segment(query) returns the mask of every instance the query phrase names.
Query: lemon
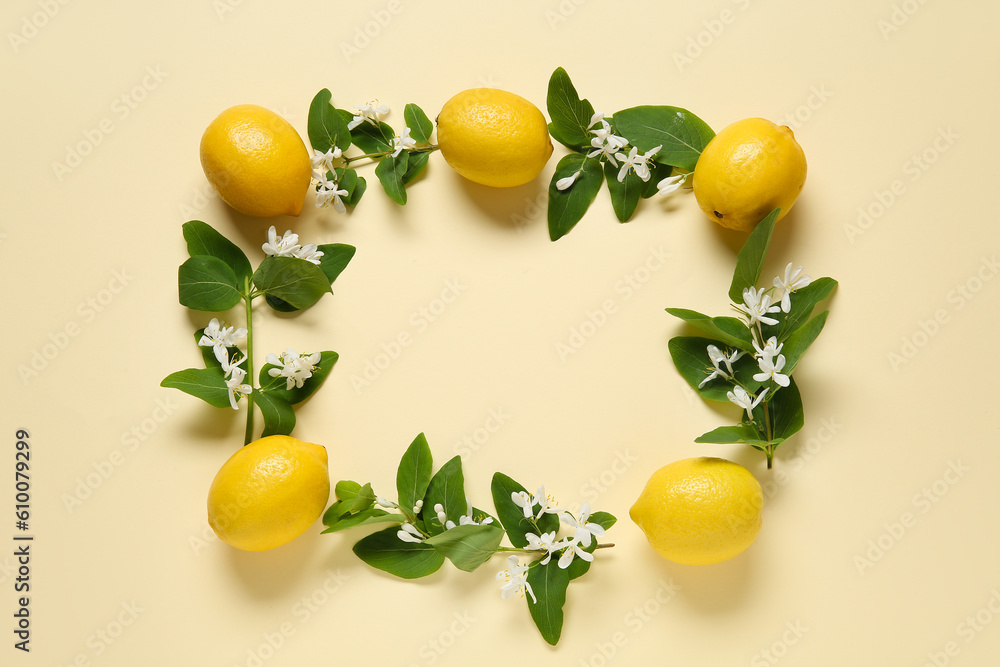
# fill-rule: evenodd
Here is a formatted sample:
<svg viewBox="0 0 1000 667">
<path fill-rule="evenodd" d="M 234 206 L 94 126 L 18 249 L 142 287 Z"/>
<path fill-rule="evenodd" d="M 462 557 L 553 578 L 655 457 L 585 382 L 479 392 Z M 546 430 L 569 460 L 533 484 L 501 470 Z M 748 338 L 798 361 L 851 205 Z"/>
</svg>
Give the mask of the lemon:
<svg viewBox="0 0 1000 667">
<path fill-rule="evenodd" d="M 525 184 L 536 178 L 545 165 L 553 150 L 545 119 L 540 110 L 529 101 L 513 93 L 491 88 L 463 90 L 445 103 L 437 119 L 437 133 L 440 150 L 447 163 L 462 176 L 476 183 L 494 187 L 511 187 Z"/>
<path fill-rule="evenodd" d="M 299 216 L 312 178 L 310 156 L 299 134 L 283 117 L 263 107 L 248 104 L 230 107 L 212 121 L 203 134 L 200 146 L 200 158 L 206 177 L 224 201 L 239 212 L 252 217 L 270 217 L 280 215 Z"/>
<path fill-rule="evenodd" d="M 715 563 L 732 558 L 750 546 L 760 530 L 763 495 L 759 483 L 747 469 L 733 462 L 713 457 L 701 457 L 677 461 L 661 468 L 652 475 L 638 499 L 630 510 L 630 517 L 644 532 L 650 544 L 661 556 L 677 563 L 699 565 Z"/>
<path fill-rule="evenodd" d="M 248 551 L 263 551 L 286 544 L 306 531 L 323 513 L 330 495 L 327 451 L 324 447 L 287 436 L 275 435 L 262 438 L 247 445 L 234 454 L 219 470 L 210 488 L 208 498 L 208 520 L 212 528 L 221 540 L 237 548 Z"/>
<path fill-rule="evenodd" d="M 740 231 L 750 231 L 775 208 L 782 207 L 778 220 L 787 214 L 796 200 L 805 182 L 807 169 L 805 156 L 791 129 L 760 118 L 748 118 L 731 124 L 718 133 L 706 146 L 697 162 L 693 177 L 693 190 L 700 207 L 709 218 L 724 227 Z"/>
</svg>

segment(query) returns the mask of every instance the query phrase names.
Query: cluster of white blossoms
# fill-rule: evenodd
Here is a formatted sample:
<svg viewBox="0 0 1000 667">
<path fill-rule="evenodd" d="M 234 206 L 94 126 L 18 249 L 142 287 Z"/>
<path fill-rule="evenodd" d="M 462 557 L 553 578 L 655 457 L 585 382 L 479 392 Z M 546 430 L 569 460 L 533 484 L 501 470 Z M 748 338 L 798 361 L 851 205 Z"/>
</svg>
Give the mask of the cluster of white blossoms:
<svg viewBox="0 0 1000 667">
<path fill-rule="evenodd" d="M 779 320 L 770 316 L 780 312 L 787 314 L 791 309 L 791 295 L 810 284 L 810 276 L 802 274 L 802 266 L 793 269 L 793 262 L 785 267 L 784 277 L 774 277 L 773 288 L 765 289 L 748 288 L 743 290 L 743 303 L 733 305 L 745 318 L 745 323 L 750 330 L 759 372 L 753 375 L 754 380 L 760 382 L 772 382 L 779 387 L 789 387 L 790 377 L 782 372 L 786 364 L 786 357 L 781 353 L 784 343 L 779 344 L 775 336 L 762 340 L 761 325 L 774 326 Z M 727 397 L 734 404 L 746 410 L 748 419 L 753 420 L 753 411 L 764 399 L 771 387 L 765 387 L 756 395 L 752 394 L 735 379 L 733 365 L 745 352 L 735 350 L 727 354 L 714 345 L 708 345 L 707 352 L 712 366 L 704 380 L 699 385 L 699 389 L 717 377 L 737 383 L 732 391 L 727 392 Z M 777 305 L 773 305 L 772 292 L 776 289 L 782 291 Z"/>
<path fill-rule="evenodd" d="M 613 134 L 611 126 L 605 118 L 603 112 L 597 112 L 592 117 L 587 129 L 593 136 L 590 141 L 592 149 L 585 157 L 589 158 L 597 158 L 602 161 L 606 160 L 613 166 L 619 169 L 617 176 L 618 182 L 623 182 L 630 169 L 644 182 L 648 182 L 651 176 L 650 161 L 663 146 L 657 146 L 640 155 L 637 147 L 629 143 L 627 138 Z M 662 179 L 657 185 L 659 195 L 667 196 L 681 187 L 688 175 L 681 174 Z M 580 169 L 569 176 L 557 180 L 556 187 L 561 191 L 569 189 L 579 177 L 583 170 L 582 163 Z M 628 148 L 628 153 L 623 152 Z"/>
<path fill-rule="evenodd" d="M 302 387 L 305 381 L 311 378 L 321 359 L 321 353 L 317 352 L 310 354 L 300 354 L 291 348 L 287 348 L 285 352 L 279 357 L 273 353 L 267 355 L 266 362 L 275 367 L 268 369 L 268 374 L 272 377 L 286 377 L 286 391 Z"/>
<path fill-rule="evenodd" d="M 292 257 L 306 260 L 318 266 L 324 253 L 318 250 L 317 244 L 311 244 L 299 245 L 299 236 L 288 229 L 281 237 L 277 236 L 275 227 L 271 226 L 268 231 L 268 241 L 262 245 L 262 249 L 267 256 L 286 257 Z"/>
<path fill-rule="evenodd" d="M 336 167 L 347 166 L 340 147 L 333 146 L 325 153 L 314 149 L 312 159 L 313 183 L 316 187 L 316 208 L 331 206 L 339 213 L 346 213 L 346 207 L 342 198 L 349 196 L 349 192 L 341 187 L 336 175 Z M 376 105 L 376 101 L 365 105 L 355 106 L 358 111 L 347 124 L 348 130 L 352 131 L 363 123 L 368 123 L 376 127 L 381 123 L 382 118 L 390 112 L 390 107 L 386 105 Z M 411 129 L 407 126 L 403 131 L 392 139 L 392 157 L 397 157 L 404 150 L 411 150 L 417 147 L 417 141 L 410 136 Z"/>
<path fill-rule="evenodd" d="M 238 328 L 222 325 L 217 318 L 213 318 L 205 328 L 198 344 L 204 347 L 211 347 L 224 372 L 224 378 L 228 389 L 230 405 L 234 410 L 238 410 L 238 400 L 252 392 L 252 386 L 243 382 L 248 372 L 240 366 L 247 358 L 245 354 L 239 358 L 230 359 L 229 348 L 236 347 L 239 340 L 245 338 L 248 332 L 246 328 Z"/>
</svg>

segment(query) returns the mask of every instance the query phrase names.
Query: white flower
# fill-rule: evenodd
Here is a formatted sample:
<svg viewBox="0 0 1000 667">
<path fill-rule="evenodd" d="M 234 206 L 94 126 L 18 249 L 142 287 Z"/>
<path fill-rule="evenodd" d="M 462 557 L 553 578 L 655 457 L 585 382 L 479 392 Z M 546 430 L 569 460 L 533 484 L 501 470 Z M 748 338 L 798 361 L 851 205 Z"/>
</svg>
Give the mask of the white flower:
<svg viewBox="0 0 1000 667">
<path fill-rule="evenodd" d="M 327 180 L 325 178 L 319 182 L 319 187 L 316 192 L 316 207 L 321 208 L 332 204 L 336 211 L 342 214 L 346 212 L 346 207 L 341 198 L 349 195 L 348 190 L 339 188 L 339 184 L 335 181 Z"/>
<path fill-rule="evenodd" d="M 556 541 L 556 531 L 544 533 L 540 536 L 530 532 L 525 534 L 528 544 L 528 549 L 547 552 L 545 558 L 540 561 L 541 566 L 547 564 L 550 560 L 553 553 L 561 549 L 566 545 L 561 541 Z"/>
<path fill-rule="evenodd" d="M 293 256 L 310 262 L 318 266 L 321 264 L 321 259 L 324 255 L 323 251 L 319 251 L 316 244 L 306 244 L 298 249 Z"/>
<path fill-rule="evenodd" d="M 574 540 L 580 543 L 585 547 L 589 547 L 593 538 L 602 538 L 605 534 L 605 529 L 599 524 L 588 522 L 591 515 L 589 502 L 586 502 L 581 506 L 579 515 L 575 516 L 568 512 L 564 512 L 560 514 L 560 519 L 565 523 L 575 528 Z"/>
<path fill-rule="evenodd" d="M 272 377 L 286 377 L 286 390 L 302 387 L 305 381 L 311 377 L 321 359 L 321 353 L 317 352 L 309 355 L 300 354 L 288 347 L 279 359 L 274 353 L 267 354 L 266 363 L 276 367 L 268 369 L 268 374 Z"/>
<path fill-rule="evenodd" d="M 199 342 L 199 346 L 212 347 L 217 360 L 221 363 L 225 363 L 229 361 L 227 348 L 236 346 L 237 339 L 247 336 L 247 330 L 243 328 L 238 329 L 232 326 L 222 326 L 217 318 L 213 318 L 205 328 Z"/>
<path fill-rule="evenodd" d="M 568 176 L 557 180 L 556 185 L 558 191 L 563 191 L 571 187 L 583 171 L 578 171 Z"/>
<path fill-rule="evenodd" d="M 735 308 L 748 316 L 748 320 L 747 324 L 752 327 L 755 323 L 759 323 L 767 325 L 774 325 L 779 322 L 775 319 L 767 316 L 768 314 L 778 312 L 781 308 L 778 306 L 771 306 L 771 295 L 765 294 L 763 288 L 759 291 L 752 287 L 744 289 L 743 294 L 744 304 L 735 304 Z"/>
<path fill-rule="evenodd" d="M 417 143 L 416 140 L 410 137 L 410 129 L 407 125 L 402 134 L 395 137 L 393 142 L 395 149 L 391 156 L 397 157 L 402 150 L 410 150 L 416 147 Z"/>
<path fill-rule="evenodd" d="M 766 388 L 755 398 L 750 396 L 743 387 L 737 386 L 733 391 L 727 392 L 727 396 L 730 401 L 740 407 L 745 409 L 749 419 L 753 420 L 752 410 L 757 407 L 769 390 Z"/>
<path fill-rule="evenodd" d="M 348 129 L 352 130 L 362 123 L 366 121 L 375 126 L 379 125 L 380 117 L 388 113 L 390 109 L 387 105 L 373 106 L 374 102 L 366 105 L 358 106 L 354 107 L 359 110 L 352 120 L 347 125 Z"/>
<path fill-rule="evenodd" d="M 229 401 L 233 410 L 238 410 L 237 401 L 252 392 L 252 386 L 243 382 L 246 376 L 246 371 L 237 365 L 243 361 L 243 359 L 231 365 L 227 364 L 223 367 L 226 369 L 226 374 L 230 376 L 226 381 L 229 397 Z"/>
<path fill-rule="evenodd" d="M 590 158 L 601 156 L 605 157 L 617 168 L 616 154 L 628 145 L 628 140 L 612 133 L 610 124 L 603 119 L 603 113 L 597 112 L 592 117 L 588 130 L 595 135 L 591 140 L 591 146 L 595 149 L 586 156 Z M 601 127 L 597 129 L 589 129 L 600 123 Z"/>
<path fill-rule="evenodd" d="M 785 356 L 778 354 L 776 360 L 769 356 L 761 356 L 758 361 L 761 372 L 754 375 L 752 379 L 762 382 L 772 380 L 777 384 L 783 387 L 789 386 L 790 382 L 789 376 L 785 375 L 780 372 L 785 365 L 786 361 Z"/>
<path fill-rule="evenodd" d="M 462 515 L 459 519 L 459 525 L 490 525 L 493 521 L 493 517 L 485 516 L 479 520 L 474 519 L 473 512 L 473 507 L 467 496 L 466 498 L 467 511 L 465 515 Z"/>
<path fill-rule="evenodd" d="M 707 352 L 714 369 L 699 385 L 699 389 L 709 382 L 717 377 L 722 377 L 725 379 L 731 379 L 733 375 L 733 371 L 732 364 L 742 356 L 743 352 L 738 350 L 733 351 L 729 356 L 725 355 L 716 345 L 707 345 Z M 719 363 L 726 363 L 727 371 L 722 370 Z"/>
<path fill-rule="evenodd" d="M 681 188 L 687 178 L 687 174 L 679 174 L 662 179 L 657 185 L 658 193 L 661 196 L 667 196 Z"/>
<path fill-rule="evenodd" d="M 780 277 L 774 277 L 774 286 L 783 290 L 781 302 L 781 310 L 785 313 L 790 312 L 790 295 L 799 289 L 805 287 L 811 283 L 811 277 L 808 275 L 799 276 L 804 268 L 801 266 L 793 270 L 793 263 L 789 263 L 785 269 L 783 281 Z"/>
<path fill-rule="evenodd" d="M 375 503 L 380 506 L 386 508 L 394 508 L 398 506 L 396 504 L 380 496 L 376 495 Z"/>
<path fill-rule="evenodd" d="M 756 340 L 752 341 L 754 347 L 757 353 L 755 356 L 759 359 L 764 359 L 773 360 L 780 352 L 783 347 L 783 343 L 778 345 L 776 336 L 771 336 L 765 343 L 763 348 L 757 345 Z"/>
<path fill-rule="evenodd" d="M 544 486 L 540 486 L 534 498 L 526 492 L 512 492 L 511 497 L 512 501 L 517 505 L 522 508 L 525 518 L 532 518 L 534 505 L 540 505 L 540 509 L 534 517 L 536 520 L 546 513 L 559 513 L 560 509 L 549 506 L 544 490 Z"/>
<path fill-rule="evenodd" d="M 263 252 L 269 256 L 278 256 L 291 257 L 299 250 L 298 239 L 298 235 L 289 230 L 284 233 L 282 237 L 277 236 L 275 227 L 271 226 L 268 231 L 268 241 L 262 245 Z"/>
<path fill-rule="evenodd" d="M 634 171 L 644 182 L 649 180 L 650 176 L 650 172 L 648 162 L 655 153 L 659 151 L 662 146 L 657 146 L 652 149 L 643 155 L 638 154 L 638 148 L 633 146 L 628 155 L 621 153 L 617 153 L 615 157 L 623 162 L 618 174 L 617 180 L 622 183 L 630 166 Z"/>
<path fill-rule="evenodd" d="M 564 550 L 558 562 L 560 569 L 566 569 L 572 562 L 574 557 L 578 556 L 585 561 L 592 562 L 594 558 L 593 554 L 589 553 L 582 548 L 580 542 L 575 539 L 563 543 Z"/>
<path fill-rule="evenodd" d="M 528 565 L 521 565 L 518 556 L 512 555 L 508 557 L 508 568 L 497 573 L 496 580 L 505 582 L 501 587 L 502 595 L 502 599 L 508 599 L 517 594 L 523 595 L 526 591 L 531 597 L 533 602 L 537 604 L 537 600 L 527 579 Z"/>
<path fill-rule="evenodd" d="M 397 531 L 397 537 L 404 542 L 417 543 L 422 542 L 422 536 L 417 528 L 408 522 L 402 523 L 399 531 Z"/>
<path fill-rule="evenodd" d="M 333 162 L 342 157 L 342 150 L 338 147 L 334 146 L 324 153 L 314 149 L 311 161 L 313 170 L 317 175 L 321 174 L 325 177 L 328 172 L 334 172 L 334 167 Z"/>
</svg>

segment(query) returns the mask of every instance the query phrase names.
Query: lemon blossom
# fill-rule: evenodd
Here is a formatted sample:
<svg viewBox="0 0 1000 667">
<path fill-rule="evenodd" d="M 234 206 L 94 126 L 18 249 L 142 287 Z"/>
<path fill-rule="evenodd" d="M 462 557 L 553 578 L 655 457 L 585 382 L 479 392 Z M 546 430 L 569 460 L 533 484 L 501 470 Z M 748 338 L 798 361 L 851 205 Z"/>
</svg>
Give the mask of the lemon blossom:
<svg viewBox="0 0 1000 667">
<path fill-rule="evenodd" d="M 783 343 L 779 344 L 778 345 L 776 336 L 771 336 L 765 343 L 763 347 L 759 346 L 755 339 L 752 343 L 756 351 L 755 357 L 759 359 L 764 359 L 773 360 L 780 352 L 783 347 Z"/>
<path fill-rule="evenodd" d="M 540 562 L 541 565 L 545 565 L 550 561 L 552 554 L 560 550 L 565 546 L 564 542 L 556 540 L 556 530 L 538 535 L 529 532 L 525 534 L 528 544 L 527 549 L 537 551 L 546 551 L 546 556 Z"/>
<path fill-rule="evenodd" d="M 681 188 L 687 178 L 687 174 L 679 174 L 665 178 L 658 182 L 657 187 L 659 196 L 667 196 Z"/>
<path fill-rule="evenodd" d="M 512 492 L 511 496 L 513 503 L 522 508 L 525 518 L 533 518 L 533 512 L 532 508 L 536 504 L 540 505 L 540 509 L 534 517 L 536 520 L 546 513 L 557 513 L 561 511 L 557 508 L 549 506 L 547 498 L 544 491 L 544 486 L 540 486 L 534 498 L 526 492 Z"/>
<path fill-rule="evenodd" d="M 767 316 L 768 314 L 778 312 L 781 306 L 771 306 L 771 296 L 762 289 L 760 290 L 750 287 L 743 290 L 743 304 L 734 304 L 734 307 L 748 317 L 748 326 L 752 327 L 755 323 L 759 323 L 767 325 L 774 325 L 779 322 L 775 319 Z"/>
<path fill-rule="evenodd" d="M 790 295 L 799 289 L 805 287 L 811 283 L 811 277 L 808 275 L 800 275 L 803 269 L 802 265 L 793 270 L 793 263 L 789 263 L 785 268 L 784 279 L 777 277 L 774 278 L 774 286 L 783 290 L 783 293 L 780 305 L 783 312 L 787 314 L 790 310 Z"/>
<path fill-rule="evenodd" d="M 749 419 L 753 420 L 752 410 L 758 406 L 768 392 L 768 388 L 763 389 L 761 393 L 755 397 L 750 396 L 746 390 L 740 386 L 736 386 L 733 391 L 727 392 L 727 398 L 736 405 L 745 409 Z"/>
<path fill-rule="evenodd" d="M 579 515 L 575 516 L 568 512 L 564 512 L 559 515 L 561 520 L 575 529 L 574 539 L 585 547 L 589 547 L 593 538 L 602 538 L 605 534 L 605 529 L 599 524 L 589 522 L 591 514 L 591 508 L 589 502 L 585 502 L 580 509 Z"/>
<path fill-rule="evenodd" d="M 518 594 L 523 596 L 526 591 L 531 597 L 533 602 L 537 604 L 537 599 L 530 585 L 527 580 L 528 565 L 521 565 L 518 557 L 513 555 L 508 557 L 508 568 L 497 573 L 496 580 L 505 582 L 501 587 L 502 594 L 501 595 L 502 599 L 508 599 Z"/>
<path fill-rule="evenodd" d="M 401 523 L 401 529 L 397 532 L 397 536 L 402 542 L 418 543 L 423 541 L 422 535 L 417 528 L 408 522 Z"/>
<path fill-rule="evenodd" d="M 573 185 L 582 172 L 582 170 L 575 172 L 569 176 L 562 178 L 557 180 L 556 185 L 557 190 L 562 191 L 567 189 Z"/>
<path fill-rule="evenodd" d="M 229 396 L 229 401 L 233 410 L 238 410 L 238 400 L 252 392 L 252 386 L 244 383 L 247 372 L 238 365 L 247 359 L 245 356 L 237 361 L 231 363 L 226 362 L 222 364 L 226 378 L 226 384 Z"/>
<path fill-rule="evenodd" d="M 594 558 L 593 554 L 586 552 L 581 546 L 581 542 L 575 538 L 571 540 L 564 541 L 562 545 L 564 548 L 557 565 L 562 569 L 566 569 L 572 562 L 575 557 L 579 557 L 588 562 L 592 562 Z"/>
<path fill-rule="evenodd" d="M 293 256 L 310 262 L 318 266 L 321 264 L 321 259 L 324 255 L 323 251 L 318 250 L 317 245 L 311 243 L 302 246 L 295 252 Z"/>
<path fill-rule="evenodd" d="M 619 151 L 625 148 L 628 144 L 628 140 L 612 133 L 610 124 L 604 119 L 602 112 L 597 112 L 592 116 L 590 125 L 588 127 L 589 132 L 595 135 L 591 140 L 591 146 L 595 149 L 586 155 L 590 158 L 601 156 L 607 158 L 613 166 L 617 167 L 616 157 Z M 599 129 L 590 129 L 599 123 Z"/>
<path fill-rule="evenodd" d="M 291 257 L 299 250 L 298 235 L 288 230 L 279 238 L 276 233 L 276 228 L 272 225 L 268 231 L 268 241 L 262 245 L 262 249 L 267 256 L 278 256 Z"/>
<path fill-rule="evenodd" d="M 346 213 L 346 207 L 341 198 L 349 195 L 348 190 L 340 188 L 338 183 L 333 180 L 327 180 L 325 177 L 319 180 L 319 187 L 316 192 L 316 208 L 322 208 L 332 204 L 337 213 Z"/>
<path fill-rule="evenodd" d="M 407 126 L 401 134 L 394 137 L 393 144 L 395 149 L 391 156 L 397 157 L 402 150 L 410 150 L 416 147 L 417 143 L 416 140 L 410 137 L 410 128 Z"/>
<path fill-rule="evenodd" d="M 287 348 L 280 358 L 272 353 L 267 355 L 266 362 L 275 367 L 268 369 L 268 374 L 272 377 L 286 377 L 286 391 L 295 388 L 301 388 L 306 380 L 310 378 L 321 358 L 321 353 L 317 352 L 309 355 L 303 354 L 301 355 L 291 348 Z"/>
<path fill-rule="evenodd" d="M 227 348 L 236 346 L 237 339 L 247 336 L 247 329 L 230 326 L 222 326 L 217 318 L 212 318 L 204 330 L 198 344 L 205 347 L 212 347 L 217 360 L 222 364 L 229 363 Z"/>
<path fill-rule="evenodd" d="M 753 379 L 761 382 L 771 380 L 782 387 L 787 387 L 790 383 L 789 376 L 785 375 L 780 372 L 785 365 L 786 361 L 785 356 L 778 354 L 776 359 L 769 356 L 761 356 L 758 361 L 759 367 L 761 372 L 754 375 Z"/>
<path fill-rule="evenodd" d="M 381 120 L 380 116 L 383 116 L 389 113 L 390 108 L 386 105 L 373 106 L 374 102 L 366 105 L 355 106 L 358 111 L 353 118 L 347 125 L 348 129 L 352 130 L 362 123 L 366 121 L 373 125 L 377 126 Z"/>
<path fill-rule="evenodd" d="M 338 147 L 334 146 L 324 153 L 314 149 L 311 160 L 313 172 L 317 175 L 321 174 L 324 176 L 329 172 L 334 171 L 334 167 L 333 162 L 342 157 L 342 150 Z"/>
<path fill-rule="evenodd" d="M 648 163 L 652 156 L 659 151 L 663 145 L 655 147 L 643 154 L 638 154 L 638 148 L 633 145 L 628 155 L 618 152 L 615 157 L 623 162 L 618 174 L 617 180 L 622 183 L 630 167 L 644 182 L 649 180 L 650 176 L 650 172 Z"/>
<path fill-rule="evenodd" d="M 699 385 L 699 389 L 709 382 L 717 377 L 722 377 L 730 380 L 733 376 L 733 371 L 732 364 L 742 356 L 743 352 L 738 350 L 733 351 L 731 355 L 727 356 L 716 346 L 711 344 L 707 346 L 707 351 L 709 358 L 713 365 L 713 370 Z M 722 370 L 719 363 L 726 363 L 727 371 Z"/>
</svg>

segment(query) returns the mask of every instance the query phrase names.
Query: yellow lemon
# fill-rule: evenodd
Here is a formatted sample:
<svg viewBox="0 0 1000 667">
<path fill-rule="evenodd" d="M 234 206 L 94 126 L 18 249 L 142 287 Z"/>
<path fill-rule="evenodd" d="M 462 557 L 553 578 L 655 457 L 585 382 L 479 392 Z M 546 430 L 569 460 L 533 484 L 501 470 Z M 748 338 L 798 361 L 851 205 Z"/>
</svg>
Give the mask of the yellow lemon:
<svg viewBox="0 0 1000 667">
<path fill-rule="evenodd" d="M 778 220 L 787 214 L 796 200 L 806 180 L 807 167 L 804 152 L 795 139 L 791 129 L 760 118 L 750 118 L 735 122 L 722 130 L 705 147 L 696 165 L 693 176 L 693 190 L 700 207 L 711 220 L 727 228 L 740 231 L 750 231 L 775 208 L 782 207 Z"/>
<path fill-rule="evenodd" d="M 763 496 L 760 484 L 746 468 L 726 460 L 710 456 L 677 461 L 661 468 L 652 475 L 638 499 L 630 510 L 630 517 L 644 532 L 650 544 L 661 556 L 677 563 L 699 565 L 716 563 L 732 558 L 750 546 L 760 530 Z"/>
<path fill-rule="evenodd" d="M 553 150 L 545 119 L 540 110 L 529 101 L 513 93 L 491 88 L 465 90 L 451 98 L 443 107 L 437 119 L 437 136 L 441 153 L 449 165 L 462 176 L 476 183 L 496 187 L 511 187 L 525 184 L 536 178 L 545 165 Z"/>
<path fill-rule="evenodd" d="M 239 212 L 252 217 L 270 217 L 280 215 L 299 216 L 312 178 L 310 156 L 299 134 L 283 117 L 263 107 L 248 104 L 230 107 L 212 121 L 201 138 L 200 157 L 206 177 L 224 201 Z"/>
<path fill-rule="evenodd" d="M 221 467 L 210 488 L 208 498 L 208 520 L 212 528 L 221 540 L 237 548 L 248 551 L 263 551 L 286 544 L 300 535 L 322 515 L 330 495 L 327 451 L 324 447 L 287 436 L 276 435 L 259 439 L 240 449 Z"/>
</svg>

